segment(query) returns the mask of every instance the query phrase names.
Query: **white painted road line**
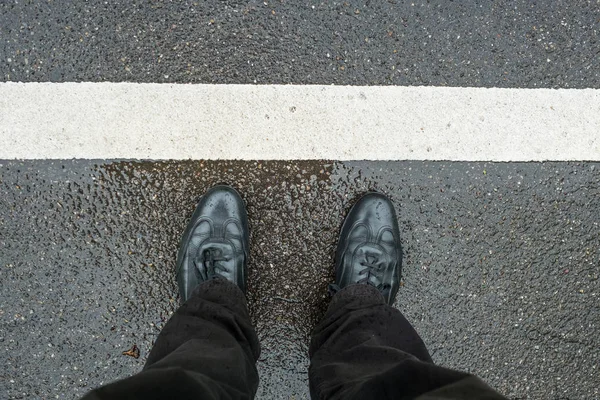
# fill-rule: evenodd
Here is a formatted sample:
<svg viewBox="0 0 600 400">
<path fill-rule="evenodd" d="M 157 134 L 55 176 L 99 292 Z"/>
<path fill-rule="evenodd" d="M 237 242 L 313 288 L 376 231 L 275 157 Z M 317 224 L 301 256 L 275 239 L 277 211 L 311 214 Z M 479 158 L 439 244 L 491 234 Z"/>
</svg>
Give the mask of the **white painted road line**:
<svg viewBox="0 0 600 400">
<path fill-rule="evenodd" d="M 576 90 L 368 86 L 193 85 L 112 83 L 0 83 L 0 159 L 254 159 L 429 160 L 483 161 L 600 160 L 600 89 Z"/>
</svg>

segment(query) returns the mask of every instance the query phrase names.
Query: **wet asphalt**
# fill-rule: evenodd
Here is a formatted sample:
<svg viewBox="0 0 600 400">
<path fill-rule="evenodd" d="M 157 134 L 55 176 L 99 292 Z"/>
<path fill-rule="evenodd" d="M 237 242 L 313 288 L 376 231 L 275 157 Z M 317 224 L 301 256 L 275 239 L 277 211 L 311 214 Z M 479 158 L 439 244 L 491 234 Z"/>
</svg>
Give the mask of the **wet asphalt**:
<svg viewBox="0 0 600 400">
<path fill-rule="evenodd" d="M 251 253 L 248 302 L 262 345 L 259 398 L 307 398 L 307 348 L 311 329 L 323 314 L 328 302 L 327 284 L 332 281 L 334 248 L 344 215 L 362 193 L 373 190 L 389 194 L 398 211 L 404 255 L 403 282 L 396 304 L 422 336 L 437 364 L 474 372 L 503 393 L 516 398 L 597 398 L 599 381 L 597 333 L 600 322 L 598 302 L 600 247 L 600 163 L 508 163 L 382 162 L 270 162 L 196 161 L 180 162 L 72 161 L 2 161 L 0 168 L 0 239 L 1 251 L 0 300 L 0 343 L 4 352 L 0 383 L 2 398 L 77 398 L 93 387 L 139 372 L 156 336 L 179 302 L 174 275 L 175 259 L 179 238 L 202 192 L 216 183 L 232 183 L 247 202 L 251 228 Z M 121 354 L 136 344 L 141 351 L 138 359 Z"/>
<path fill-rule="evenodd" d="M 44 0 L 0 1 L 0 77 L 7 81 L 122 81 L 145 82 L 328 84 L 349 85 L 403 85 L 596 88 L 600 88 L 600 6 L 596 0 L 500 1 L 405 1 L 393 0 L 287 1 L 283 0 L 219 1 L 136 1 L 112 2 L 101 0 L 51 2 Z"/>
<path fill-rule="evenodd" d="M 389 194 L 397 208 L 404 252 L 403 284 L 395 303 L 422 336 L 437 364 L 473 372 L 506 395 L 514 398 L 600 399 L 599 291 L 600 255 L 600 162 L 524 163 L 277 161 L 224 161 L 148 162 L 113 160 L 0 161 L 0 398 L 76 399 L 95 386 L 139 372 L 155 338 L 179 302 L 173 270 L 179 238 L 201 193 L 216 183 L 230 183 L 239 190 L 248 206 L 252 238 L 248 302 L 261 342 L 259 398 L 307 399 L 307 350 L 310 331 L 328 306 L 327 285 L 333 279 L 333 254 L 343 218 L 355 199 L 370 189 Z M 325 2 L 251 1 L 245 3 L 205 1 L 54 2 L 33 0 L 0 2 L 0 76 L 3 81 L 46 82 L 80 81 L 274 84 L 405 85 L 534 88 L 600 88 L 600 6 L 597 1 L 400 2 L 396 0 Z M 121 354 L 135 345 L 141 350 L 139 358 Z"/>
</svg>

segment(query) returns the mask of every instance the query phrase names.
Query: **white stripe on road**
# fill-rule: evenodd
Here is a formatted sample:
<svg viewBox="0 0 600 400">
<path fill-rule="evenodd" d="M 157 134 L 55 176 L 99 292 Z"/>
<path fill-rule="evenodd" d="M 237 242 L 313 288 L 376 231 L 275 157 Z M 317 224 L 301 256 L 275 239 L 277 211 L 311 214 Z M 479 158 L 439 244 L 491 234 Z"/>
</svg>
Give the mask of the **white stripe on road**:
<svg viewBox="0 0 600 400">
<path fill-rule="evenodd" d="M 571 90 L 370 86 L 193 85 L 173 84 L 88 83 L 0 83 L 0 159 L 124 159 L 228 159 L 455 160 L 467 161 L 600 160 L 600 89 Z"/>
</svg>

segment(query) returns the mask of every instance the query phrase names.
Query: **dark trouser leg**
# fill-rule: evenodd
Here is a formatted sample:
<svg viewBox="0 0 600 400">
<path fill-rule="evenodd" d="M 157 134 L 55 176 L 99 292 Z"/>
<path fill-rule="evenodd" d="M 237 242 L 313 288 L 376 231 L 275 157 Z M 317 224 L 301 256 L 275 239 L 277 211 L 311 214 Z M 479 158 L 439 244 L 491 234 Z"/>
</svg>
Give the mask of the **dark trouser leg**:
<svg viewBox="0 0 600 400">
<path fill-rule="evenodd" d="M 247 399 L 254 397 L 258 384 L 258 376 L 255 364 L 260 352 L 259 342 L 249 317 L 244 294 L 237 286 L 223 279 L 215 279 L 200 284 L 187 302 L 180 307 L 161 331 L 149 356 L 143 371 L 131 377 L 113 383 L 90 392 L 85 399 Z"/>
<path fill-rule="evenodd" d="M 346 399 L 405 399 L 412 398 L 449 399 L 472 398 L 499 399 L 503 398 L 474 376 L 434 365 L 424 344 L 414 329 L 399 311 L 387 305 L 378 290 L 369 285 L 353 285 L 345 288 L 334 296 L 324 319 L 315 329 L 310 347 L 311 365 L 309 372 L 310 388 L 313 399 L 341 398 Z"/>
</svg>

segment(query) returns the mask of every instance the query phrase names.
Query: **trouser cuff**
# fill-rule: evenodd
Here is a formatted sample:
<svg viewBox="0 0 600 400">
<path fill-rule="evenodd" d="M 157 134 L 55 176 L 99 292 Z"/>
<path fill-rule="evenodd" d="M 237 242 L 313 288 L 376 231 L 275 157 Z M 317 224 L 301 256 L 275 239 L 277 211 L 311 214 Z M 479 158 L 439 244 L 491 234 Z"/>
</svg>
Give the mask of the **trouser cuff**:
<svg viewBox="0 0 600 400">
<path fill-rule="evenodd" d="M 246 298 L 244 292 L 237 285 L 226 279 L 221 277 L 215 277 L 199 284 L 191 293 L 190 298 L 199 297 L 206 300 L 221 304 L 225 303 L 232 304 L 246 304 Z"/>
<path fill-rule="evenodd" d="M 349 310 L 356 308 L 363 308 L 376 305 L 386 304 L 385 299 L 378 289 L 371 285 L 367 284 L 353 284 L 338 290 L 332 299 L 327 314 L 331 314 L 340 308 L 345 307 Z"/>
</svg>

